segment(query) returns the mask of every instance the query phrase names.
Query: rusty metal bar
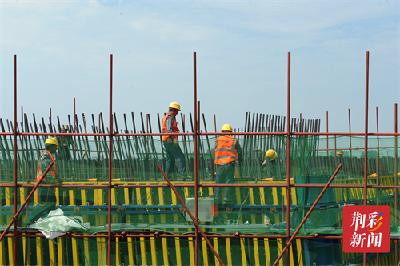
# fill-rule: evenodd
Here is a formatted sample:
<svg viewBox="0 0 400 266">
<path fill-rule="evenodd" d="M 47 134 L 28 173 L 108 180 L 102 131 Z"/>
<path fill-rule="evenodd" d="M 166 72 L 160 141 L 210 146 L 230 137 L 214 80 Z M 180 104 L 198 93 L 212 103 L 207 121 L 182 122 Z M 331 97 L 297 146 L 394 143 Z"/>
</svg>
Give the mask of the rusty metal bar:
<svg viewBox="0 0 400 266">
<path fill-rule="evenodd" d="M 225 184 L 207 183 L 203 184 L 199 184 L 199 187 L 209 188 L 210 187 L 247 187 L 251 188 L 266 187 L 275 188 L 282 187 L 286 187 L 286 184 L 282 183 L 278 184 L 270 183 L 245 183 Z M 110 186 L 107 184 L 102 185 L 88 184 L 44 184 L 40 187 L 49 187 L 72 188 L 107 188 Z M 166 187 L 170 187 L 165 183 L 159 183 L 157 184 L 112 184 L 110 188 L 144 188 L 148 187 L 153 188 Z M 331 184 L 330 188 L 364 188 L 364 184 L 355 184 L 338 183 L 334 184 Z M 320 188 L 325 185 L 322 183 L 311 183 L 309 184 L 291 184 L 291 187 L 298 188 Z M 388 189 L 400 189 L 400 185 L 383 185 L 367 184 L 367 188 L 372 188 L 379 189 L 377 188 Z M 174 186 L 177 187 L 181 187 L 194 188 L 194 184 L 175 183 Z M 27 188 L 34 187 L 35 183 L 29 184 L 23 184 L 19 183 L 17 187 L 25 187 Z M 0 187 L 14 187 L 13 183 L 0 183 Z"/>
<path fill-rule="evenodd" d="M 214 248 L 212 244 L 206 235 L 203 229 L 199 226 L 198 217 L 195 217 L 191 212 L 189 208 L 187 207 L 185 202 L 180 195 L 174 186 L 170 181 L 163 170 L 160 164 L 158 164 L 157 167 L 160 172 L 169 186 L 173 191 L 177 198 L 180 203 L 192 220 L 196 230 L 195 231 L 195 236 L 199 236 L 198 235 L 199 232 L 204 238 L 207 244 L 221 265 L 225 265 L 221 259 L 218 253 Z"/>
<path fill-rule="evenodd" d="M 367 205 L 367 186 L 368 166 L 368 121 L 369 115 L 368 117 L 369 103 L 369 51 L 367 51 L 366 54 L 366 77 L 365 98 L 365 130 L 364 151 L 364 186 L 363 195 L 364 205 Z"/>
<path fill-rule="evenodd" d="M 365 130 L 364 151 L 364 180 L 363 199 L 364 205 L 367 205 L 367 180 L 368 172 L 367 174 L 368 168 L 368 121 L 369 115 L 368 117 L 369 101 L 369 51 L 366 51 L 366 71 L 365 98 Z M 366 253 L 363 253 L 363 265 L 365 266 L 367 262 Z"/>
<path fill-rule="evenodd" d="M 122 238 L 131 237 L 140 237 L 149 238 L 155 237 L 184 238 L 193 237 L 196 235 L 193 233 L 188 233 L 182 234 L 162 232 L 155 231 L 155 232 L 129 232 L 112 232 L 113 237 L 118 237 Z M 260 239 L 264 238 L 273 239 L 282 239 L 286 237 L 285 235 L 281 235 L 245 234 L 237 232 L 230 234 L 221 234 L 205 233 L 206 236 L 210 238 L 255 238 Z M 64 235 L 59 237 L 64 237 L 68 238 L 72 237 L 81 238 L 103 238 L 107 237 L 107 234 L 101 233 L 89 234 L 83 233 L 79 233 L 69 232 Z M 310 235 L 296 235 L 294 239 L 342 239 L 342 235 L 327 235 L 314 234 Z M 42 233 L 35 231 L 28 231 L 20 232 L 20 230 L 17 237 L 37 237 L 46 238 Z M 389 238 L 395 241 L 400 239 L 400 236 L 393 236 Z M 7 233 L 4 237 L 12 237 L 14 234 Z"/>
<path fill-rule="evenodd" d="M 348 119 L 349 133 L 351 133 L 351 111 L 349 107 L 348 109 Z M 349 138 L 349 143 L 350 153 L 350 157 L 352 157 L 352 140 L 350 135 Z"/>
<path fill-rule="evenodd" d="M 77 123 L 76 119 L 77 121 L 76 108 L 76 99 L 74 96 L 73 104 L 74 110 L 73 108 L 74 114 L 74 132 L 77 132 Z"/>
<path fill-rule="evenodd" d="M 326 133 L 329 133 L 329 115 L 327 110 L 325 113 L 325 115 L 326 129 Z M 329 137 L 327 134 L 326 139 L 326 146 L 327 154 L 326 154 L 328 157 L 329 143 Z"/>
<path fill-rule="evenodd" d="M 54 161 L 52 161 L 47 168 L 44 173 L 43 173 L 41 178 L 37 181 L 35 185 L 31 191 L 27 196 L 24 202 L 14 215 L 4 231 L 2 233 L 0 236 L 0 242 L 1 242 L 5 235 L 9 230 L 11 226 L 16 220 L 18 216 L 22 211 L 25 207 L 29 201 L 33 194 L 37 189 L 42 182 L 44 178 L 47 174 L 52 166 L 54 165 Z"/>
<path fill-rule="evenodd" d="M 13 249 L 14 264 L 17 265 L 17 250 L 18 252 L 17 245 L 16 236 L 18 232 L 18 215 L 17 211 L 18 205 L 18 193 L 17 189 L 18 179 L 18 146 L 17 141 L 18 133 L 17 110 L 17 55 L 14 55 L 14 104 L 13 106 L 14 110 L 13 139 L 13 143 L 14 155 L 13 153 L 14 165 L 13 173 L 14 187 L 14 212 L 15 218 L 14 223 L 15 221 L 16 226 L 14 226 Z"/>
<path fill-rule="evenodd" d="M 343 151 L 350 150 L 348 151 L 354 150 L 352 151 L 357 150 L 364 150 L 364 147 L 360 148 L 339 148 Z M 379 146 L 379 149 L 389 149 L 394 147 L 388 146 Z M 373 147 L 369 146 L 368 149 L 371 150 L 378 150 L 378 147 Z M 326 151 L 325 147 L 320 149 L 316 149 L 316 151 Z M 329 151 L 333 151 L 335 149 L 330 148 Z"/>
<path fill-rule="evenodd" d="M 399 175 L 398 174 L 398 137 L 395 137 L 394 142 L 394 168 L 395 182 L 394 182 L 397 187 L 395 190 L 394 203 L 394 208 L 395 224 L 398 224 L 398 188 L 400 188 L 398 180 Z M 394 105 L 394 132 L 398 134 L 398 105 L 396 102 Z M 395 262 L 397 262 L 399 257 L 398 254 L 399 253 L 398 240 L 394 240 L 395 248 Z"/>
<path fill-rule="evenodd" d="M 282 257 L 285 251 L 286 252 L 287 251 L 291 244 L 291 243 L 300 230 L 301 228 L 307 220 L 311 213 L 317 205 L 320 200 L 330 185 L 333 180 L 339 172 L 342 167 L 342 163 L 339 163 L 337 167 L 328 181 L 323 188 L 306 214 L 296 229 L 293 233 L 294 234 L 290 237 L 289 241 L 287 241 L 285 246 L 281 253 L 275 260 L 273 264 L 275 266 L 279 261 Z"/>
<path fill-rule="evenodd" d="M 59 133 L 55 132 L 51 133 L 45 132 L 20 132 L 19 135 L 24 136 L 89 136 L 93 136 L 106 137 L 110 135 L 107 133 Z M 366 132 L 327 132 L 292 132 L 291 135 L 294 136 L 357 136 L 364 137 Z M 126 137 L 133 136 L 162 136 L 166 135 L 171 136 L 194 136 L 194 133 L 186 132 L 182 132 L 180 133 L 114 133 L 114 136 Z M 286 136 L 288 132 L 233 132 L 228 135 L 241 136 Z M 391 137 L 400 136 L 400 132 L 378 132 L 370 132 L 366 135 L 371 136 L 383 136 Z M 212 135 L 216 136 L 221 135 L 226 135 L 226 133 L 218 132 L 198 132 L 197 135 L 200 136 L 207 136 Z M 0 132 L 0 136 L 11 136 L 14 134 L 11 132 Z"/>
<path fill-rule="evenodd" d="M 290 235 L 290 186 L 291 188 L 290 179 L 290 175 L 291 167 L 290 163 L 291 155 L 290 157 L 291 148 L 290 150 L 291 140 L 291 116 L 290 109 L 291 105 L 290 100 L 290 65 L 291 61 L 290 52 L 288 52 L 287 57 L 287 110 L 286 119 L 287 123 L 286 148 L 286 238 L 288 242 Z M 290 265 L 290 252 L 286 252 L 286 265 Z"/>
<path fill-rule="evenodd" d="M 380 176 L 379 161 L 380 157 L 379 144 L 379 137 L 377 137 L 377 150 L 376 167 L 376 171 L 377 175 L 376 184 L 379 185 L 380 183 Z M 376 108 L 376 132 L 379 132 L 379 109 L 377 105 Z M 376 253 L 376 265 L 379 266 L 379 253 Z M 377 205 L 379 205 L 380 195 L 380 191 L 377 191 Z"/>
<path fill-rule="evenodd" d="M 111 199 L 112 177 L 112 167 L 113 145 L 113 139 L 114 131 L 113 124 L 114 126 L 113 117 L 113 54 L 110 54 L 110 69 L 109 100 L 109 143 L 108 178 L 108 216 L 107 214 L 108 220 L 108 238 L 107 257 L 107 261 L 108 265 L 111 265 Z"/>
<path fill-rule="evenodd" d="M 194 80 L 193 78 L 194 84 L 193 90 L 194 94 L 194 119 L 194 147 L 194 213 L 195 211 L 194 217 L 197 222 L 198 216 L 198 192 L 199 188 L 198 171 L 198 133 L 197 108 L 197 60 L 196 53 L 194 50 L 193 57 L 193 62 Z M 199 234 L 197 227 L 196 226 L 195 235 L 195 241 L 194 246 L 195 250 L 194 255 L 194 262 L 196 266 L 198 265 L 198 246 L 199 238 L 198 234 Z"/>
</svg>

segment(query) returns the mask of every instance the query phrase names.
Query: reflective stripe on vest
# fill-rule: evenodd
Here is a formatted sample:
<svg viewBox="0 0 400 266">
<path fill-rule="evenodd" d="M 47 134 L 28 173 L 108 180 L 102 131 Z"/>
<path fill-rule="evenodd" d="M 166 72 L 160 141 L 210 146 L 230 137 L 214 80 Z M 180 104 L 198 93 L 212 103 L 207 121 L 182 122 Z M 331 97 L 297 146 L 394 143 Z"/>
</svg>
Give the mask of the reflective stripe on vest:
<svg viewBox="0 0 400 266">
<path fill-rule="evenodd" d="M 214 163 L 218 165 L 223 165 L 231 163 L 236 161 L 237 159 L 237 152 L 235 148 L 236 143 L 236 139 L 232 136 L 221 136 L 217 138 L 217 139 L 215 151 L 215 158 Z"/>
<path fill-rule="evenodd" d="M 162 120 L 162 133 L 169 133 L 166 123 L 167 119 L 171 116 L 170 114 L 166 114 Z M 179 133 L 179 131 L 176 120 L 175 119 L 173 120 L 174 122 L 172 126 L 172 129 L 174 133 Z M 178 136 L 170 136 L 166 135 L 161 137 L 163 142 L 167 141 L 168 138 L 177 139 L 178 139 Z"/>
<path fill-rule="evenodd" d="M 56 177 L 57 173 L 57 166 L 54 158 L 52 154 L 48 151 L 45 152 L 47 152 L 49 156 L 51 161 L 55 163 L 53 165 L 50 169 L 47 174 L 48 175 L 54 178 Z M 37 170 L 37 181 L 39 181 L 41 179 L 44 172 L 41 167 L 41 160 L 38 161 Z M 46 168 L 47 170 L 47 167 Z"/>
</svg>

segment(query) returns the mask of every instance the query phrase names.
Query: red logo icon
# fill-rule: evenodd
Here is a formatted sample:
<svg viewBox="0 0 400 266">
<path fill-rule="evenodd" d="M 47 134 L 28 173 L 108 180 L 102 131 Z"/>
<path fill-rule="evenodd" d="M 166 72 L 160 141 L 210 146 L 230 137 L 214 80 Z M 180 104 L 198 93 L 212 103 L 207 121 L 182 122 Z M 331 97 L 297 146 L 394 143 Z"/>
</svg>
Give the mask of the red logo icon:
<svg viewBox="0 0 400 266">
<path fill-rule="evenodd" d="M 352 253 L 386 253 L 390 252 L 390 207 L 386 205 L 371 205 L 367 206 L 344 206 L 342 214 L 342 221 L 343 237 L 342 248 L 343 252 Z"/>
</svg>

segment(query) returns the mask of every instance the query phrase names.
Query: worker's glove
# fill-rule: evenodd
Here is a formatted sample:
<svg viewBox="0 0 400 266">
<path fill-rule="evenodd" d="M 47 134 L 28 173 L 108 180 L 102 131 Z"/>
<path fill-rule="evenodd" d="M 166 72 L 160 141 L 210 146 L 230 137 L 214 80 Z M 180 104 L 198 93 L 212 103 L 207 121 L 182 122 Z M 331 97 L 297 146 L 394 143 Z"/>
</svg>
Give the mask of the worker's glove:
<svg viewBox="0 0 400 266">
<path fill-rule="evenodd" d="M 267 164 L 267 160 L 265 160 L 262 162 L 262 166 L 265 166 Z"/>
</svg>

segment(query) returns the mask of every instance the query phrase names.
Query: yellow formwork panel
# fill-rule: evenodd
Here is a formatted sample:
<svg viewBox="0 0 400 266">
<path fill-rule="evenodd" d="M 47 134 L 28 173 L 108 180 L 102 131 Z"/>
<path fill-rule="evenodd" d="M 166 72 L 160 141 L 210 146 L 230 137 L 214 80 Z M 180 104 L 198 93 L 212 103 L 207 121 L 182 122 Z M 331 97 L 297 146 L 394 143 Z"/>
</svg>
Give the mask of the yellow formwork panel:
<svg viewBox="0 0 400 266">
<path fill-rule="evenodd" d="M 245 238 L 240 238 L 240 244 L 241 254 L 241 258 L 242 266 L 246 266 L 247 264 L 246 248 L 245 245 Z"/>
<path fill-rule="evenodd" d="M 271 265 L 270 252 L 269 240 L 268 238 L 264 238 L 264 247 L 266 262 L 265 260 L 265 265 Z"/>
<path fill-rule="evenodd" d="M 128 255 L 129 265 L 134 265 L 134 254 L 133 243 L 133 239 L 132 237 L 128 237 L 127 240 L 128 251 Z M 130 204 L 129 190 L 128 188 L 124 188 L 124 196 L 125 204 L 128 205 Z M 130 223 L 130 218 L 128 215 L 127 220 L 127 222 Z"/>
<path fill-rule="evenodd" d="M 201 240 L 202 248 L 203 264 L 204 266 L 208 266 L 209 264 L 208 258 L 207 247 L 206 241 L 204 237 L 202 237 Z"/>
<path fill-rule="evenodd" d="M 219 243 L 218 238 L 214 237 L 216 238 L 213 238 L 213 246 L 215 251 L 219 254 Z M 220 266 L 220 264 L 217 258 L 214 255 L 215 266 Z"/>
<path fill-rule="evenodd" d="M 232 265 L 232 261 L 231 246 L 231 240 L 230 238 L 226 238 L 225 241 L 226 247 L 226 251 L 227 265 Z"/>
<path fill-rule="evenodd" d="M 14 241 L 12 237 L 7 237 L 8 254 L 9 262 L 10 265 L 14 265 L 14 249 L 13 245 Z M 6 187 L 5 190 L 6 202 L 6 206 L 11 206 L 12 199 L 11 194 L 11 189 L 10 187 Z"/>
<path fill-rule="evenodd" d="M 188 238 L 189 246 L 189 257 L 190 265 L 194 265 L 194 241 L 192 237 L 190 237 Z"/>
<path fill-rule="evenodd" d="M 278 256 L 281 254 L 283 249 L 282 244 L 282 239 L 277 239 L 277 248 Z M 281 259 L 278 264 L 280 265 L 278 266 L 283 266 L 283 259 Z"/>
<path fill-rule="evenodd" d="M 258 243 L 258 239 L 256 238 L 253 239 L 254 253 L 254 262 L 255 266 L 259 266 L 260 265 L 259 254 Z"/>
</svg>

